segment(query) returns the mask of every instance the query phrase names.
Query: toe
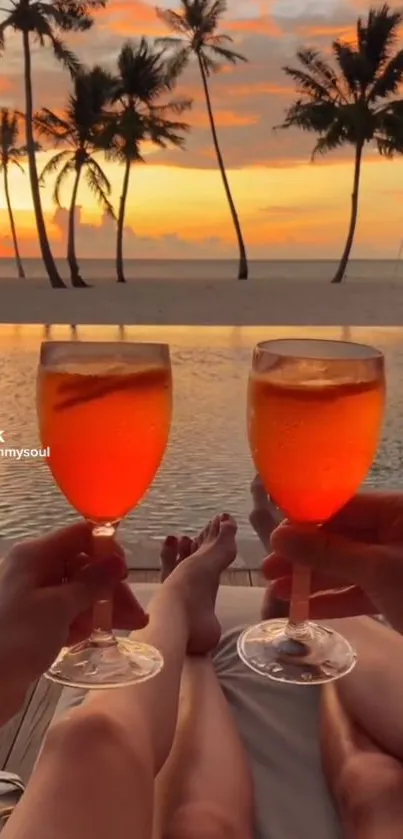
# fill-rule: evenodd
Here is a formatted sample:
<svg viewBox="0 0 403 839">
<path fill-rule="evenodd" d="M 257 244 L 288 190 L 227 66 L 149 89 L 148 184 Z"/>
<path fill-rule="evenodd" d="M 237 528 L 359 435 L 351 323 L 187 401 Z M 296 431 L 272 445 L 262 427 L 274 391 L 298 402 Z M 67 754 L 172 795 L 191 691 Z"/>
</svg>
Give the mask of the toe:
<svg viewBox="0 0 403 839">
<path fill-rule="evenodd" d="M 216 539 L 219 534 L 220 530 L 221 517 L 217 516 L 211 521 L 208 529 L 208 533 L 207 538 L 214 539 Z"/>
<path fill-rule="evenodd" d="M 177 561 L 178 551 L 178 539 L 174 536 L 168 536 L 163 543 L 160 554 L 161 574 L 162 580 L 166 579 L 174 569 Z"/>
<path fill-rule="evenodd" d="M 177 562 L 180 562 L 185 559 L 191 554 L 192 540 L 188 536 L 184 536 L 180 538 L 178 546 L 178 553 Z"/>
<path fill-rule="evenodd" d="M 236 534 L 237 530 L 237 524 L 234 518 L 229 514 L 224 514 L 218 518 L 219 526 L 219 530 L 218 534 L 219 538 L 232 538 Z"/>
</svg>

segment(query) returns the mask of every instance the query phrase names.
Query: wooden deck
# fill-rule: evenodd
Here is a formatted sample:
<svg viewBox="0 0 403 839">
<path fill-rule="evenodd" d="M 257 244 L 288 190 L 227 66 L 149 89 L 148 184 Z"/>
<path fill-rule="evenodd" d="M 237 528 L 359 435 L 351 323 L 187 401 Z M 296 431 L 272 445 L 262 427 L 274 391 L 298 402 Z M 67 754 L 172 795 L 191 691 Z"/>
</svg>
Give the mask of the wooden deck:
<svg viewBox="0 0 403 839">
<path fill-rule="evenodd" d="M 18 774 L 26 783 L 33 768 L 44 736 L 53 716 L 62 689 L 45 679 L 41 679 L 29 692 L 24 705 L 19 713 L 0 730 L 0 768 Z M 260 586 L 264 584 L 258 571 L 251 570 L 235 570 L 227 571 L 222 577 L 223 585 L 248 586 Z M 130 571 L 130 582 L 145 582 L 150 583 L 159 581 L 159 572 L 155 570 Z"/>
</svg>

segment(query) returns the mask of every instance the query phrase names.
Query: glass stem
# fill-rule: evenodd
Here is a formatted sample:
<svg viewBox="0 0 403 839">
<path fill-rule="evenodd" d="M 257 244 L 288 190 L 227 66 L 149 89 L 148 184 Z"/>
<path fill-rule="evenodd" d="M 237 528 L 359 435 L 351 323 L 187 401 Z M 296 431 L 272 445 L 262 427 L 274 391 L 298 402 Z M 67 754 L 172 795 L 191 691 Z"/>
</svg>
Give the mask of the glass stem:
<svg viewBox="0 0 403 839">
<path fill-rule="evenodd" d="M 115 635 L 113 631 L 113 601 L 109 596 L 95 603 L 93 614 L 93 622 L 94 628 L 89 641 L 98 646 L 111 646 L 117 643 Z M 111 524 L 106 524 L 102 525 L 95 525 L 92 530 L 93 542 L 93 556 L 97 559 L 101 560 L 105 558 L 110 554 L 111 546 L 111 540 L 115 533 L 116 527 Z"/>
<path fill-rule="evenodd" d="M 292 581 L 292 586 L 289 621 L 286 630 L 288 636 L 297 640 L 302 638 L 309 634 L 309 602 L 311 583 L 311 572 L 309 568 L 297 565 L 294 569 Z"/>
</svg>

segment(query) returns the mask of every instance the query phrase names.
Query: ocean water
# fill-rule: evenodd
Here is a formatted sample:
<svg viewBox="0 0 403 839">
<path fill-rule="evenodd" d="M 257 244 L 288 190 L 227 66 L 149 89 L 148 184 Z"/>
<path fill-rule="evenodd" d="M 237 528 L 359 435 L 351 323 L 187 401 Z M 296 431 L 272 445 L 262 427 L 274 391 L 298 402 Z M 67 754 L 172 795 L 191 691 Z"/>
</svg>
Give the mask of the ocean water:
<svg viewBox="0 0 403 839">
<path fill-rule="evenodd" d="M 403 329 L 343 329 L 198 328 L 145 328 L 135 330 L 137 340 L 166 341 L 170 342 L 174 379 L 174 414 L 169 444 L 162 466 L 152 487 L 137 509 L 121 527 L 126 543 L 139 537 L 163 538 L 169 532 L 197 533 L 213 515 L 224 510 L 236 515 L 242 536 L 250 534 L 248 519 L 250 507 L 249 485 L 254 473 L 246 438 L 245 409 L 246 386 L 253 346 L 259 340 L 281 337 L 326 337 L 348 339 L 374 344 L 385 353 L 388 379 L 388 402 L 382 438 L 377 457 L 368 480 L 370 485 L 385 488 L 402 487 L 403 441 Z M 68 522 L 76 516 L 53 483 L 45 463 L 40 460 L 16 460 L 0 458 L 0 537 L 22 538 Z M 35 405 L 35 381 L 42 327 L 0 327 L 0 427 L 7 447 L 30 448 L 38 445 Z M 117 340 L 117 328 L 94 327 L 87 329 L 79 327 L 79 338 L 97 340 Z M 52 329 L 51 337 L 65 340 L 69 333 L 68 327 Z M 127 328 L 127 338 L 132 337 L 132 327 Z"/>
<path fill-rule="evenodd" d="M 125 263 L 127 279 L 207 280 L 233 280 L 237 275 L 237 260 L 129 260 Z M 250 278 L 258 280 L 293 280 L 330 281 L 338 264 L 336 260 L 318 260 L 314 261 L 302 260 L 264 261 L 250 260 Z M 347 274 L 347 282 L 377 282 L 381 281 L 394 282 L 403 281 L 403 260 L 351 260 Z M 115 268 L 113 260 L 82 259 L 80 263 L 83 276 L 95 283 L 101 283 L 115 277 Z M 43 263 L 38 259 L 27 259 L 23 261 L 29 279 L 45 279 Z M 0 280 L 16 277 L 14 260 L 2 258 L 0 262 Z M 68 270 L 64 260 L 57 260 L 59 269 L 64 278 L 68 278 Z"/>
</svg>

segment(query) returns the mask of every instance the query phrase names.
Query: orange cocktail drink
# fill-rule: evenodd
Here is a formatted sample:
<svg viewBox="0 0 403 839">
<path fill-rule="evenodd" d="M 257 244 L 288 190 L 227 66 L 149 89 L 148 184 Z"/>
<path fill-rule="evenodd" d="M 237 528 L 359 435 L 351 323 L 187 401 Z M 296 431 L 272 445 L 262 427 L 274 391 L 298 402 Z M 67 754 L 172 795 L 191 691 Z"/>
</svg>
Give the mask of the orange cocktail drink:
<svg viewBox="0 0 403 839">
<path fill-rule="evenodd" d="M 113 522 L 121 520 L 140 500 L 150 485 L 161 462 L 167 443 L 171 417 L 171 371 L 164 366 L 135 364 L 106 365 L 101 360 L 64 370 L 43 369 L 40 374 L 38 388 L 39 422 L 42 441 L 50 450 L 49 465 L 56 482 L 68 500 L 84 517 L 93 522 Z"/>
<path fill-rule="evenodd" d="M 249 385 L 249 436 L 253 459 L 264 484 L 275 502 L 288 518 L 296 522 L 317 523 L 326 521 L 354 495 L 371 467 L 378 440 L 384 405 L 384 381 L 355 381 L 339 384 L 332 381 L 310 381 L 293 384 L 278 382 L 268 374 L 251 373 Z"/>
<path fill-rule="evenodd" d="M 161 462 L 168 442 L 172 407 L 172 380 L 169 347 L 163 344 L 91 342 L 46 342 L 42 343 L 37 382 L 37 409 L 40 435 L 43 443 L 49 450 L 47 461 L 55 481 L 71 505 L 91 524 L 92 540 L 87 561 L 101 562 L 115 551 L 112 539 L 121 520 L 136 506 L 150 486 Z M 46 675 L 60 684 L 86 688 L 107 688 L 135 684 L 157 675 L 163 665 L 163 658 L 156 648 L 131 638 L 118 638 L 113 631 L 113 591 L 105 591 L 94 609 L 93 628 L 90 638 L 62 651 Z"/>
<path fill-rule="evenodd" d="M 353 498 L 368 473 L 376 453 L 381 429 L 385 399 L 384 359 L 381 352 L 371 347 L 346 342 L 297 339 L 270 341 L 255 346 L 248 388 L 248 434 L 253 461 L 268 494 L 292 524 L 310 528 L 323 525 Z M 343 677 L 355 666 L 356 654 L 349 642 L 334 630 L 309 621 L 310 571 L 302 556 L 300 565 L 284 564 L 283 574 L 290 577 L 289 619 L 275 618 L 244 630 L 237 641 L 240 658 L 253 670 L 274 680 L 298 684 L 319 684 Z"/>
</svg>

